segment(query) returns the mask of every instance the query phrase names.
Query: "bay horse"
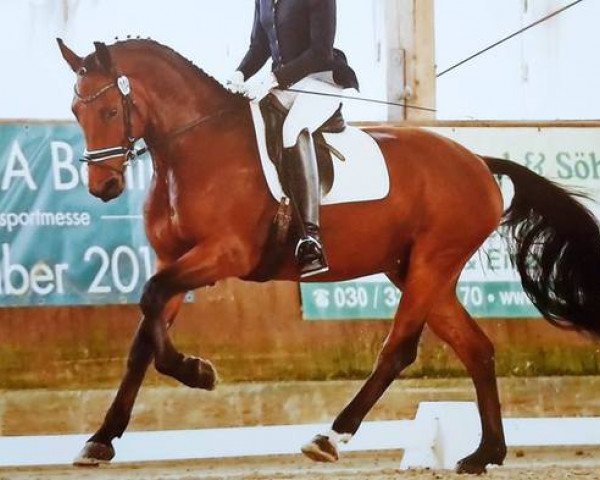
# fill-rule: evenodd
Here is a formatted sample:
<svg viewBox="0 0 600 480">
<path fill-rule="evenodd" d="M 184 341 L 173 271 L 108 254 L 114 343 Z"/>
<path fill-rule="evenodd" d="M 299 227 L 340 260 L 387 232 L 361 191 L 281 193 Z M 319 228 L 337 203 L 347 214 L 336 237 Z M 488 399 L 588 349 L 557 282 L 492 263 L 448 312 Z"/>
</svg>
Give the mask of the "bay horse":
<svg viewBox="0 0 600 480">
<path fill-rule="evenodd" d="M 514 259 L 528 296 L 550 323 L 598 335 L 600 331 L 600 233 L 594 217 L 571 193 L 519 165 L 506 160 L 478 156 L 453 141 L 423 129 L 381 126 L 365 128 L 383 151 L 390 177 L 390 193 L 382 200 L 322 207 L 322 235 L 329 252 L 330 271 L 315 280 L 339 281 L 383 272 L 404 294 L 369 378 L 336 418 L 329 434 L 316 436 L 301 449 L 314 461 L 337 461 L 337 442 L 352 438 L 369 411 L 400 372 L 415 360 L 419 339 L 425 324 L 454 350 L 473 379 L 483 434 L 477 450 L 457 463 L 458 472 L 482 473 L 488 464 L 502 464 L 506 451 L 495 371 L 493 345 L 456 298 L 456 283 L 464 264 L 501 223 L 511 230 Z M 81 58 L 58 39 L 62 55 L 77 77 L 72 109 L 86 137 L 90 193 L 108 202 L 124 190 L 124 171 L 133 154 L 134 140 L 144 138 L 152 154 L 154 177 L 144 208 L 146 236 L 157 254 L 157 273 L 146 283 L 140 302 L 142 317 L 130 351 L 123 380 L 99 430 L 87 441 L 75 464 L 94 464 L 111 460 L 114 455 L 112 440 L 123 435 L 146 371 L 153 359 L 156 370 L 194 388 L 214 389 L 218 376 L 210 361 L 182 355 L 171 343 L 168 332 L 180 307 L 184 293 L 232 276 L 250 281 L 265 280 L 256 273 L 265 256 L 277 203 L 270 195 L 260 165 L 248 98 L 232 93 L 172 49 L 150 40 L 125 40 L 109 46 L 96 41 L 94 52 Z M 270 279 L 299 281 L 291 245 Z M 493 174 L 509 176 L 516 192 L 509 210 L 503 213 L 502 196 Z"/>
</svg>

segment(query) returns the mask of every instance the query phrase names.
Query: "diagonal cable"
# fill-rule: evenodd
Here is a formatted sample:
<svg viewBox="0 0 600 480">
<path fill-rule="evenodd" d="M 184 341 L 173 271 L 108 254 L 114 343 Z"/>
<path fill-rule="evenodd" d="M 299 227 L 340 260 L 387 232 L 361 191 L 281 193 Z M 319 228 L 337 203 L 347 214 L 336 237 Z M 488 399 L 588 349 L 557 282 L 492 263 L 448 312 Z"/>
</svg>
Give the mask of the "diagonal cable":
<svg viewBox="0 0 600 480">
<path fill-rule="evenodd" d="M 577 0 L 534 22 L 488 46 L 480 50 L 459 62 L 441 72 L 436 74 L 436 79 L 473 59 L 490 50 L 511 39 L 559 14 L 572 7 L 582 2 L 584 0 Z"/>
</svg>

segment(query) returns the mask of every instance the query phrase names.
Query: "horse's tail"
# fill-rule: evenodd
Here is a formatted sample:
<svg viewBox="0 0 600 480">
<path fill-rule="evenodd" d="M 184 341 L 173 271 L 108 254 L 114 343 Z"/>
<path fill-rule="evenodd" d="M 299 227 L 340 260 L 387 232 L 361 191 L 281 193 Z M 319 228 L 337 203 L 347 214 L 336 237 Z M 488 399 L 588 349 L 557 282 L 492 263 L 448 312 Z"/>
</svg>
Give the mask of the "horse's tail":
<svg viewBox="0 0 600 480">
<path fill-rule="evenodd" d="M 533 303 L 549 322 L 560 327 L 589 332 L 600 338 L 600 232 L 596 219 L 588 209 L 576 200 L 577 196 L 586 198 L 582 194 L 571 192 L 516 163 L 502 159 L 483 157 L 492 173 L 509 176 L 514 185 L 514 197 L 511 205 L 504 214 L 502 224 L 507 227 L 512 235 L 511 254 L 521 277 L 524 290 Z"/>
</svg>

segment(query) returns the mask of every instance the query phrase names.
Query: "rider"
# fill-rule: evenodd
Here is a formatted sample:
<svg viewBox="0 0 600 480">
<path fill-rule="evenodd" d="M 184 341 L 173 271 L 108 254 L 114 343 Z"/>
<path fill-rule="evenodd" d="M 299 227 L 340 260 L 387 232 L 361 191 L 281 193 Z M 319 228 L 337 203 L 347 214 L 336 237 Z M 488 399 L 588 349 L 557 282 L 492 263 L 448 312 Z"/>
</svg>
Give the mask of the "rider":
<svg viewBox="0 0 600 480">
<path fill-rule="evenodd" d="M 244 82 L 260 70 L 268 59 L 272 58 L 272 72 L 267 87 L 288 111 L 283 128 L 283 167 L 291 180 L 290 192 L 302 218 L 304 226 L 295 251 L 302 278 L 327 271 L 328 267 L 319 233 L 319 217 L 320 189 L 315 151 L 311 135 L 330 118 L 341 105 L 340 99 L 334 96 L 302 94 L 285 90 L 289 88 L 333 95 L 341 93 L 344 88 L 359 89 L 355 72 L 348 66 L 344 52 L 333 48 L 336 26 L 336 0 L 256 0 L 254 21 L 249 49 L 238 68 L 231 76 L 227 83 L 233 90 L 247 92 Z"/>
</svg>

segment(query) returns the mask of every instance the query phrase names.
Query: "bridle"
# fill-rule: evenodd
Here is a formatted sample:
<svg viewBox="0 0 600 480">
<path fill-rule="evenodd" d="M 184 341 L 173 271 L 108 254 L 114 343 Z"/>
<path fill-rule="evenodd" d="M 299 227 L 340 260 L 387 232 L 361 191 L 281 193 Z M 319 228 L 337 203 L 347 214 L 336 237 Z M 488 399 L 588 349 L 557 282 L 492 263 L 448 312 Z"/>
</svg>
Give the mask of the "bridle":
<svg viewBox="0 0 600 480">
<path fill-rule="evenodd" d="M 86 148 L 80 161 L 90 165 L 94 165 L 112 170 L 122 175 L 127 167 L 132 165 L 134 161 L 149 150 L 147 146 L 136 148 L 135 145 L 138 140 L 133 136 L 132 115 L 133 101 L 130 81 L 126 75 L 119 75 L 114 80 L 100 88 L 97 92 L 87 96 L 80 95 L 75 83 L 74 92 L 79 101 L 88 104 L 93 102 L 112 89 L 117 88 L 121 95 L 123 115 L 123 125 L 125 146 L 121 145 L 99 149 L 90 150 Z M 176 137 L 202 124 L 220 117 L 224 114 L 239 110 L 228 108 L 201 117 L 173 130 L 167 134 L 163 144 L 169 143 Z M 105 163 L 109 159 L 126 156 L 126 160 L 122 165 L 120 169 Z"/>
<path fill-rule="evenodd" d="M 92 164 L 104 167 L 115 171 L 122 174 L 127 166 L 131 165 L 138 157 L 147 151 L 147 147 L 135 149 L 135 144 L 138 140 L 133 136 L 132 117 L 133 100 L 131 94 L 131 86 L 128 77 L 124 75 L 119 75 L 114 80 L 100 88 L 98 91 L 88 96 L 81 95 L 75 84 L 74 92 L 79 101 L 88 104 L 93 102 L 102 96 L 113 88 L 117 88 L 121 95 L 123 116 L 124 146 L 122 145 L 92 150 L 85 149 L 83 157 L 79 160 L 88 164 Z M 121 169 L 116 168 L 104 163 L 110 159 L 123 156 L 127 157 Z"/>
</svg>

